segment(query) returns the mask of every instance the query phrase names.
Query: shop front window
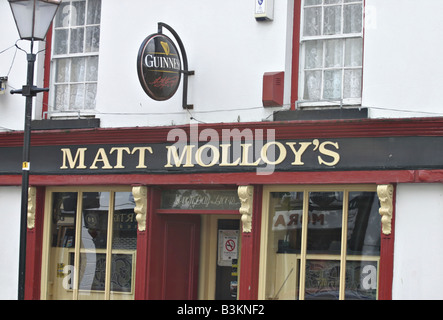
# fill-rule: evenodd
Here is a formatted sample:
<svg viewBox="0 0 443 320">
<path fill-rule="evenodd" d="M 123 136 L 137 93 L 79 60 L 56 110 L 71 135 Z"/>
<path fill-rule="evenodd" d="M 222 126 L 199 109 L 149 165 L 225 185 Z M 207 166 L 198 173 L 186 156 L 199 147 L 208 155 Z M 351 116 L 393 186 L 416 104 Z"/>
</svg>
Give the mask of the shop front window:
<svg viewBox="0 0 443 320">
<path fill-rule="evenodd" d="M 45 291 L 46 299 L 58 300 L 63 299 L 134 299 L 134 283 L 136 254 L 137 224 L 134 211 L 135 203 L 131 192 L 119 191 L 92 191 L 84 192 L 51 192 L 51 216 L 48 224 L 50 237 L 48 245 L 47 279 Z"/>
<path fill-rule="evenodd" d="M 379 262 L 380 258 L 381 220 L 378 212 L 379 204 L 377 193 L 372 186 L 357 188 L 305 188 L 295 189 L 285 188 L 267 193 L 269 214 L 265 216 L 264 227 L 267 233 L 265 276 L 265 299 L 303 299 L 307 300 L 320 299 L 352 299 L 377 300 Z"/>
</svg>

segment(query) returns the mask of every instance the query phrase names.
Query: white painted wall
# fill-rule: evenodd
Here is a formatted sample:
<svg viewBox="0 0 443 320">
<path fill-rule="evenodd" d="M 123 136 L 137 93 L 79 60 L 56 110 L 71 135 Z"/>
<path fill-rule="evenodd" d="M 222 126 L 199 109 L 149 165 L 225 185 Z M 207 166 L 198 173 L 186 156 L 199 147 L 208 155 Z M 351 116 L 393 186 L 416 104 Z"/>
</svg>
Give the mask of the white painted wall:
<svg viewBox="0 0 443 320">
<path fill-rule="evenodd" d="M 194 0 L 171 0 L 164 2 L 151 0 L 132 1 L 137 10 L 128 10 L 128 2 L 113 0 L 104 0 L 102 4 L 102 16 L 100 50 L 99 81 L 97 104 L 103 126 L 151 126 L 190 123 L 190 115 L 199 121 L 214 122 L 260 121 L 271 115 L 271 111 L 262 107 L 262 77 L 265 72 L 285 71 L 286 56 L 291 56 L 291 43 L 287 39 L 288 15 L 292 18 L 292 10 L 288 13 L 288 1 L 284 0 L 275 1 L 274 22 L 257 22 L 254 17 L 254 1 L 229 0 L 221 2 Z M 188 113 L 182 109 L 182 91 L 181 86 L 174 97 L 167 101 L 157 102 L 148 97 L 140 86 L 136 69 L 136 60 L 138 51 L 143 40 L 149 35 L 157 32 L 157 22 L 163 22 L 171 26 L 179 35 L 186 49 L 190 70 L 195 70 L 195 75 L 189 78 L 189 103 L 194 105 L 194 109 Z M 165 34 L 173 38 L 166 29 Z M 289 104 L 289 93 L 285 99 Z"/>
<path fill-rule="evenodd" d="M 0 187 L 0 258 L 0 300 L 13 300 L 17 299 L 18 291 L 19 246 L 20 236 L 20 217 L 21 195 L 21 187 Z"/>
<path fill-rule="evenodd" d="M 443 299 L 443 253 L 442 249 L 443 237 L 443 184 L 399 184 L 397 190 L 395 233 L 394 258 L 393 299 Z"/>
<path fill-rule="evenodd" d="M 362 105 L 370 108 L 370 116 L 375 118 L 380 117 L 388 118 L 407 117 L 443 116 L 442 100 L 443 64 L 443 44 L 440 40 L 443 28 L 443 20 L 438 18 L 439 14 L 443 11 L 443 0 L 366 0 L 366 20 L 364 40 L 364 71 Z"/>
</svg>

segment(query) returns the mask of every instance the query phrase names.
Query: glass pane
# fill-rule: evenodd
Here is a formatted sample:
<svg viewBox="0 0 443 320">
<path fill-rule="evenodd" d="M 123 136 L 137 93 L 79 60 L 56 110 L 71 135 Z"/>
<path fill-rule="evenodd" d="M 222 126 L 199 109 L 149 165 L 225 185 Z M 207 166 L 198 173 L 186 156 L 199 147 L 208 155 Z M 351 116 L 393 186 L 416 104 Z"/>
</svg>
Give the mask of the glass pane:
<svg viewBox="0 0 443 320">
<path fill-rule="evenodd" d="M 73 1 L 70 8 L 71 10 L 71 26 L 83 26 L 85 23 L 85 14 L 86 2 L 84 1 Z"/>
<path fill-rule="evenodd" d="M 100 24 L 101 10 L 101 0 L 89 0 L 88 4 L 87 17 L 87 24 Z"/>
<path fill-rule="evenodd" d="M 71 29 L 70 49 L 69 53 L 73 54 L 74 53 L 81 53 L 83 52 L 84 44 L 84 29 L 83 27 L 81 28 Z"/>
<path fill-rule="evenodd" d="M 347 67 L 351 67 L 362 66 L 362 53 L 363 39 L 361 38 L 350 38 L 345 40 L 345 52 L 346 50 L 345 59 L 345 66 Z"/>
<path fill-rule="evenodd" d="M 320 68 L 323 66 L 323 43 L 322 39 L 317 41 L 307 41 L 305 44 L 305 68 L 307 69 Z"/>
<path fill-rule="evenodd" d="M 308 260 L 306 263 L 305 295 L 305 300 L 326 300 L 339 299 L 340 275 L 340 261 L 322 260 Z"/>
<path fill-rule="evenodd" d="M 305 0 L 305 1 L 304 5 L 307 6 L 316 5 L 320 5 L 322 2 L 322 0 Z"/>
<path fill-rule="evenodd" d="M 85 85 L 83 84 L 79 84 L 75 85 L 71 85 L 70 87 L 69 102 L 69 109 L 72 110 L 78 110 L 83 109 L 84 105 L 85 95 Z"/>
<path fill-rule="evenodd" d="M 350 300 L 377 300 L 378 275 L 377 277 L 378 269 L 378 265 L 376 261 L 346 261 L 346 278 L 345 285 L 346 289 L 345 294 L 345 299 Z"/>
<path fill-rule="evenodd" d="M 358 33 L 362 32 L 362 15 L 363 17 L 362 8 L 362 4 L 351 4 L 349 5 L 345 5 L 344 8 L 344 28 L 343 33 Z"/>
<path fill-rule="evenodd" d="M 325 41 L 325 67 L 342 67 L 343 63 L 343 41 L 341 40 L 327 40 L 329 41 Z"/>
<path fill-rule="evenodd" d="M 313 8 L 308 8 L 304 9 L 304 28 L 303 35 L 306 36 L 313 36 L 320 35 L 321 33 L 321 20 L 322 8 L 320 7 L 311 7 Z"/>
<path fill-rule="evenodd" d="M 98 56 L 92 56 L 94 57 L 90 57 L 86 58 L 86 81 L 97 81 L 98 77 Z"/>
<path fill-rule="evenodd" d="M 349 195 L 348 218 L 348 230 L 347 255 L 366 255 L 379 256 L 380 252 L 381 219 L 378 211 L 380 206 L 377 194 L 374 192 L 350 192 Z"/>
<path fill-rule="evenodd" d="M 341 7 L 343 6 L 326 6 L 328 7 L 324 7 L 324 17 L 323 34 L 327 35 L 340 34 L 341 32 Z"/>
<path fill-rule="evenodd" d="M 60 111 L 65 110 L 66 106 L 68 106 L 69 102 L 69 86 L 67 85 L 55 85 L 55 103 L 54 108 L 56 111 Z"/>
<path fill-rule="evenodd" d="M 68 82 L 69 76 L 69 72 L 70 60 L 68 59 L 57 59 L 56 62 L 56 81 L 57 83 L 64 82 Z"/>
<path fill-rule="evenodd" d="M 71 193 L 57 192 L 53 193 L 51 225 L 51 236 L 50 241 L 51 243 L 49 255 L 48 286 L 47 299 L 61 300 L 73 298 L 73 287 L 74 265 L 69 256 L 73 254 L 76 241 L 75 236 L 75 229 L 77 206 L 77 193 Z"/>
<path fill-rule="evenodd" d="M 342 81 L 342 70 L 326 70 L 324 73 L 324 79 L 323 98 L 326 99 L 340 99 L 341 97 Z"/>
<path fill-rule="evenodd" d="M 325 0 L 325 2 L 323 3 L 328 4 L 338 4 L 342 2 L 342 0 Z"/>
<path fill-rule="evenodd" d="M 309 215 L 307 239 L 307 253 L 315 253 L 340 254 L 341 245 L 343 193 L 341 192 L 311 192 L 309 198 Z"/>
<path fill-rule="evenodd" d="M 65 2 L 61 2 L 59 6 L 57 13 L 54 19 L 54 24 L 56 28 L 63 27 L 69 27 L 70 22 L 70 4 Z"/>
<path fill-rule="evenodd" d="M 96 104 L 97 86 L 97 84 L 86 84 L 86 91 L 85 104 L 84 108 L 87 109 L 94 109 Z"/>
<path fill-rule="evenodd" d="M 299 256 L 301 248 L 301 225 L 303 209 L 303 192 L 272 192 L 270 195 L 269 218 L 267 255 L 267 269 L 272 271 L 267 272 L 267 278 L 266 298 L 275 300 L 290 299 L 297 299 L 298 297 L 300 262 Z"/>
<path fill-rule="evenodd" d="M 304 85 L 304 93 L 303 98 L 306 100 L 320 100 L 321 96 L 322 73 L 321 71 L 307 71 L 305 72 Z"/>
<path fill-rule="evenodd" d="M 111 276 L 111 290 L 114 294 L 111 295 L 111 299 L 129 299 L 133 297 L 134 291 L 134 279 L 133 279 L 135 267 L 135 255 L 137 243 L 137 226 L 136 215 L 134 211 L 135 204 L 132 192 L 115 192 L 115 201 L 113 221 L 112 253 Z M 123 295 L 118 293 L 127 293 L 132 295 Z"/>
<path fill-rule="evenodd" d="M 82 199 L 82 222 L 80 250 L 81 250 L 79 269 L 79 299 L 102 299 L 104 298 L 106 261 L 107 236 L 108 224 L 109 196 L 109 192 L 84 192 Z"/>
<path fill-rule="evenodd" d="M 85 78 L 85 58 L 72 58 L 71 61 L 71 69 L 70 82 L 83 82 Z"/>
<path fill-rule="evenodd" d="M 353 70 L 345 70 L 344 73 L 344 98 L 359 98 L 361 97 L 361 93 L 362 83 L 361 85 L 362 77 L 362 70 L 360 69 L 357 69 Z"/>
<path fill-rule="evenodd" d="M 66 29 L 61 29 L 63 30 L 55 30 L 54 35 L 54 53 L 55 55 L 66 54 L 68 53 L 68 32 L 70 32 Z"/>
<path fill-rule="evenodd" d="M 87 27 L 86 30 L 86 35 L 85 52 L 98 52 L 99 48 L 100 38 L 100 28 L 99 26 L 96 26 L 92 27 Z"/>
</svg>

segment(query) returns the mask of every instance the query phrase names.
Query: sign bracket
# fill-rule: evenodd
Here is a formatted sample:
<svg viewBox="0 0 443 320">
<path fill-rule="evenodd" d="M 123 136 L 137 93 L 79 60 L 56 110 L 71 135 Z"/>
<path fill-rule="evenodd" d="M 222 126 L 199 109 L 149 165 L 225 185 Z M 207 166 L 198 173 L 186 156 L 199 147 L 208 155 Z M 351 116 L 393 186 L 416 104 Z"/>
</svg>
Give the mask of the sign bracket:
<svg viewBox="0 0 443 320">
<path fill-rule="evenodd" d="M 180 48 L 181 53 L 181 57 L 183 61 L 183 70 L 180 70 L 181 73 L 183 73 L 183 90 L 182 105 L 183 109 L 193 109 L 193 104 L 188 104 L 187 100 L 188 96 L 188 76 L 196 74 L 194 73 L 196 72 L 188 70 L 188 62 L 186 52 L 183 44 L 178 34 L 173 28 L 166 24 L 162 22 L 158 22 L 158 33 L 162 35 L 162 28 L 166 28 L 174 37 L 178 44 Z"/>
</svg>

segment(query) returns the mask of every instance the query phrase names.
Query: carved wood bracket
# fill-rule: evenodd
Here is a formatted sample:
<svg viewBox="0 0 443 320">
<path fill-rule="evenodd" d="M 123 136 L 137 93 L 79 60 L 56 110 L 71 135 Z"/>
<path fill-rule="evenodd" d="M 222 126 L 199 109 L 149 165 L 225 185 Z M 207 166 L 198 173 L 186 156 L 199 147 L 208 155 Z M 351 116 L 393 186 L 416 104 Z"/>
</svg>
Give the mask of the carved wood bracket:
<svg viewBox="0 0 443 320">
<path fill-rule="evenodd" d="M 136 214 L 136 219 L 138 223 L 138 231 L 144 231 L 146 230 L 147 208 L 147 187 L 145 186 L 136 186 L 132 188 L 132 191 L 133 195 L 136 206 L 135 205 L 134 211 Z"/>
<path fill-rule="evenodd" d="M 36 204 L 36 188 L 34 187 L 29 187 L 28 190 L 28 198 L 27 217 L 27 229 L 31 229 L 35 228 L 35 224 Z"/>
<path fill-rule="evenodd" d="M 377 185 L 377 192 L 380 202 L 379 214 L 381 215 L 382 229 L 383 234 L 387 235 L 391 234 L 391 223 L 393 211 L 393 194 L 394 190 L 393 185 Z"/>
<path fill-rule="evenodd" d="M 253 186 L 238 186 L 238 194 L 241 204 L 239 211 L 242 216 L 241 218 L 243 226 L 243 232 L 248 233 L 252 232 L 252 219 L 253 197 Z"/>
</svg>

